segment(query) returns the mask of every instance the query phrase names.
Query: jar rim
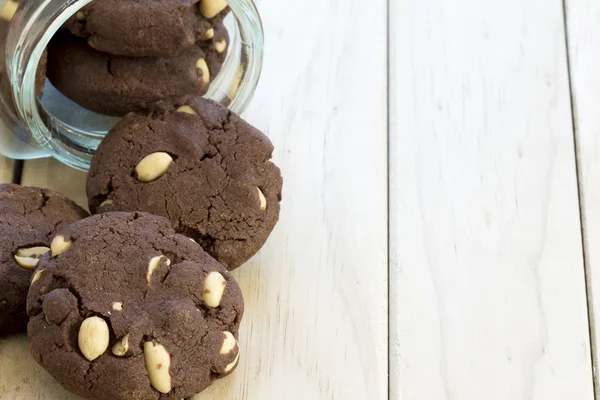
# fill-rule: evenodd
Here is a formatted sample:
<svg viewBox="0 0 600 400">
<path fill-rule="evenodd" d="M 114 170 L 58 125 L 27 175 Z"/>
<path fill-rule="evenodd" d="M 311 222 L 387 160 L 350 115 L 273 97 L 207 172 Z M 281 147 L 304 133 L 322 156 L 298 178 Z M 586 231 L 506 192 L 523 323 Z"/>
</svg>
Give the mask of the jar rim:
<svg viewBox="0 0 600 400">
<path fill-rule="evenodd" d="M 42 55 L 50 40 L 68 19 L 93 0 L 43 0 L 39 2 L 27 2 L 17 10 L 11 24 L 16 25 L 17 29 L 11 28 L 6 43 L 7 64 L 16 108 L 21 120 L 40 146 L 53 157 L 70 166 L 84 171 L 88 169 L 94 152 L 101 138 L 55 120 L 40 111 L 41 106 L 35 92 L 35 77 Z M 262 22 L 253 0 L 225 0 L 231 9 L 241 38 L 242 56 L 243 61 L 236 70 L 229 88 L 225 88 L 221 81 L 215 83 L 209 97 L 216 99 L 238 114 L 244 111 L 253 96 L 261 74 L 263 61 L 264 36 Z"/>
</svg>

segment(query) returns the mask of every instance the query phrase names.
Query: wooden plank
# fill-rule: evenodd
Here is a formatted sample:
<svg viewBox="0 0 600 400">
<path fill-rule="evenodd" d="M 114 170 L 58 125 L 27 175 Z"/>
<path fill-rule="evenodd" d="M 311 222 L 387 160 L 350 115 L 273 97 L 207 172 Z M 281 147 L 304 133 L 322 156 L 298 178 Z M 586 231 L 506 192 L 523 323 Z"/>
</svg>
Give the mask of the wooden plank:
<svg viewBox="0 0 600 400">
<path fill-rule="evenodd" d="M 584 238 L 586 259 L 591 328 L 593 344 L 593 359 L 596 372 L 600 363 L 599 345 L 600 341 L 600 332 L 598 325 L 600 318 L 600 249 L 598 245 L 600 241 L 600 78 L 600 54 L 597 47 L 600 42 L 600 3 L 595 0 L 566 0 L 567 28 L 569 47 L 571 80 L 579 167 L 579 179 L 583 217 Z M 596 398 L 600 400 L 600 381 L 596 375 Z"/>
<path fill-rule="evenodd" d="M 0 393 L 2 393 L 2 398 L 18 400 L 84 400 L 84 398 L 68 393 L 40 366 L 35 361 L 31 356 L 28 342 L 25 334 L 20 335 L 14 335 L 0 339 Z"/>
<path fill-rule="evenodd" d="M 267 38 L 265 67 L 258 91 L 245 117 L 270 136 L 276 147 L 274 158 L 282 170 L 285 181 L 281 220 L 267 245 L 253 261 L 235 273 L 242 287 L 247 306 L 241 333 L 241 344 L 246 352 L 236 373 L 202 394 L 195 400 L 214 399 L 383 399 L 387 397 L 387 210 L 386 9 L 386 1 L 263 0 L 260 7 Z"/>
<path fill-rule="evenodd" d="M 561 1 L 391 0 L 391 107 L 390 158 L 391 162 L 390 251 L 391 399 L 534 400 L 593 399 L 593 392 L 584 272 L 562 6 Z"/>
<path fill-rule="evenodd" d="M 268 45 L 262 82 L 246 118 L 269 135 L 276 146 L 275 161 L 282 169 L 285 181 L 281 220 L 265 248 L 247 265 L 235 272 L 245 295 L 246 313 L 242 324 L 240 342 L 243 352 L 238 370 L 196 398 L 201 399 L 384 399 L 387 395 L 388 366 L 387 347 L 387 91 L 386 0 L 330 2 L 313 1 L 261 1 Z M 38 376 L 45 376 L 30 359 L 19 360 L 20 369 L 11 369 L 12 361 L 4 361 L 0 365 L 0 387 L 8 380 L 25 399 L 70 398 L 62 390 L 51 387 L 42 398 Z M 82 176 L 48 162 L 26 163 L 26 183 L 52 187 L 83 202 Z M 15 383 L 18 372 L 30 369 L 40 375 Z M 18 341 L 19 351 L 10 352 L 13 358 L 27 347 L 24 341 Z M 356 35 L 358 26 L 369 28 Z"/>
<path fill-rule="evenodd" d="M 9 183 L 11 182 L 13 177 L 13 173 L 14 161 L 5 157 L 0 155 L 0 183 Z"/>
<path fill-rule="evenodd" d="M 45 187 L 55 190 L 69 197 L 83 208 L 87 209 L 87 198 L 85 188 L 86 174 L 82 172 L 69 167 L 52 158 L 39 159 L 26 161 L 23 168 L 22 185 Z"/>
</svg>

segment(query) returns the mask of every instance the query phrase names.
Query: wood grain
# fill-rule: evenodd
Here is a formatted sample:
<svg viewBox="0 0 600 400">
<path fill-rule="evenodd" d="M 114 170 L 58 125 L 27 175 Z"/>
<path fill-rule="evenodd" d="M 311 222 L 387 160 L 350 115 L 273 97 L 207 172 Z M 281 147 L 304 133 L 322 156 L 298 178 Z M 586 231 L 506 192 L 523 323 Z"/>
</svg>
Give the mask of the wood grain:
<svg viewBox="0 0 600 400">
<path fill-rule="evenodd" d="M 259 89 L 245 117 L 272 138 L 276 148 L 274 158 L 284 175 L 284 197 L 280 222 L 267 245 L 255 259 L 235 273 L 243 289 L 248 310 L 242 325 L 241 344 L 246 352 L 238 371 L 197 398 L 203 399 L 383 399 L 387 397 L 387 207 L 386 2 L 381 0 L 367 2 L 352 0 L 319 1 L 263 0 L 260 7 L 266 32 L 265 67 Z"/>
<path fill-rule="evenodd" d="M 386 1 L 321 0 L 291 1 L 261 1 L 267 40 L 265 67 L 262 81 L 246 118 L 269 135 L 276 146 L 274 160 L 281 167 L 285 181 L 281 220 L 264 249 L 250 262 L 235 273 L 245 295 L 246 313 L 242 324 L 240 342 L 243 352 L 238 371 L 197 397 L 201 399 L 265 400 L 276 399 L 384 399 L 387 395 L 388 366 L 387 343 L 387 92 Z M 23 353 L 26 345 L 23 339 L 0 343 L 0 352 L 13 349 L 0 365 L 0 387 L 14 387 L 13 395 L 29 399 L 73 398 L 54 386 L 47 386 L 46 376 L 25 356 L 16 363 L 11 359 Z M 52 187 L 83 202 L 83 176 L 49 161 L 26 163 L 25 183 Z M 21 371 L 36 370 L 36 375 L 27 375 L 27 385 Z"/>
<path fill-rule="evenodd" d="M 561 1 L 391 0 L 391 130 L 390 134 L 391 322 L 391 399 L 530 400 L 593 399 L 593 392 L 584 272 L 562 6 Z"/>
<path fill-rule="evenodd" d="M 599 352 L 600 336 L 599 324 L 600 320 L 600 249 L 598 245 L 600 241 L 600 111 L 600 53 L 597 48 L 600 43 L 600 3 L 595 0 L 567 0 L 566 7 L 569 47 L 571 80 L 578 155 L 581 199 L 586 257 L 588 288 L 592 337 L 595 344 L 593 358 L 596 372 L 600 363 L 600 356 Z M 596 398 L 600 400 L 600 381 L 596 375 Z"/>
</svg>

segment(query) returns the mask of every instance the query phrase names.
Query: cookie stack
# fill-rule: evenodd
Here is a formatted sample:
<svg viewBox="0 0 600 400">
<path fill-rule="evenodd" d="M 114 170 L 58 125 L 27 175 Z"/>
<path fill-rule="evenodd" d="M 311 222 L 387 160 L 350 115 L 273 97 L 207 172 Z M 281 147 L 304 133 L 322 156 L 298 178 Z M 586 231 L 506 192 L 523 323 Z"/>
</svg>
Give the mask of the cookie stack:
<svg viewBox="0 0 600 400">
<path fill-rule="evenodd" d="M 158 101 L 175 101 L 185 96 L 203 96 L 221 68 L 227 55 L 229 40 L 228 32 L 222 22 L 230 10 L 224 0 L 127 0 L 95 0 L 70 19 L 61 31 L 57 33 L 48 46 L 47 78 L 63 94 L 85 108 L 101 114 L 116 116 L 123 116 L 132 111 L 148 111 Z"/>
<path fill-rule="evenodd" d="M 52 191 L 0 184 L 0 335 L 27 330 L 33 356 L 65 389 L 93 400 L 189 399 L 216 380 L 232 373 L 239 363 L 241 351 L 237 339 L 244 308 L 241 290 L 230 271 L 242 265 L 263 246 L 279 218 L 282 184 L 280 169 L 270 161 L 274 147 L 266 136 L 219 103 L 196 97 L 187 97 L 175 102 L 162 102 L 150 112 L 128 114 L 110 131 L 95 154 L 86 184 L 91 216 L 68 199 Z"/>
</svg>

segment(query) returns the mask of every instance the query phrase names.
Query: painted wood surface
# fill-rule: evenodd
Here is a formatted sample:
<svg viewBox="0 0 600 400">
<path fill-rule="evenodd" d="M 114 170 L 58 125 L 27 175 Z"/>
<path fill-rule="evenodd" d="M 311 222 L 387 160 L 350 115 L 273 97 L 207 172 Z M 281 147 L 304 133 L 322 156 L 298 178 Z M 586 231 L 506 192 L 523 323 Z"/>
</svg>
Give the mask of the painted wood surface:
<svg viewBox="0 0 600 400">
<path fill-rule="evenodd" d="M 390 239 L 391 398 L 406 400 L 434 399 L 461 400 L 536 400 L 593 399 L 593 391 L 583 258 L 562 2 L 558 0 L 485 0 L 391 0 L 391 26 Z"/>
<path fill-rule="evenodd" d="M 243 352 L 238 371 L 197 397 L 201 399 L 385 399 L 388 393 L 387 260 L 387 60 L 386 1 L 286 1 L 264 0 L 261 5 L 267 40 L 265 68 L 259 89 L 245 118 L 269 135 L 275 144 L 274 160 L 281 167 L 285 181 L 281 220 L 264 249 L 251 261 L 235 273 L 245 295 L 246 313 L 242 324 L 240 342 Z M 54 384 L 27 355 L 24 336 L 0 341 L 0 388 L 10 388 L 12 397 L 25 399 L 75 399 Z M 52 161 L 26 162 L 23 183 L 51 187 L 71 196 L 80 203 L 85 202 L 83 188 L 84 176 Z M 364 27 L 357 36 L 357 27 Z"/>
<path fill-rule="evenodd" d="M 24 163 L 22 178 L 22 184 L 30 186 L 35 186 L 46 187 L 57 191 L 67 196 L 87 210 L 87 197 L 85 191 L 86 174 L 82 172 L 75 170 L 51 158 L 47 158 L 28 161 Z"/>
<path fill-rule="evenodd" d="M 12 181 L 13 173 L 13 168 L 14 162 L 11 160 L 2 156 L 0 156 L 0 183 L 8 183 Z"/>
<path fill-rule="evenodd" d="M 248 304 L 240 340 L 245 352 L 238 371 L 194 399 L 279 399 L 526 400 L 594 399 L 589 330 L 596 344 L 600 338 L 596 325 L 600 303 L 600 255 L 595 244 L 600 240 L 600 96 L 600 55 L 600 4 L 594 0 L 566 0 L 567 34 L 562 1 L 390 0 L 390 135 L 390 320 L 389 397 L 387 345 L 387 134 L 386 4 L 378 0 L 364 5 L 355 1 L 303 2 L 267 0 L 260 2 L 267 36 L 265 75 L 246 118 L 269 135 L 276 145 L 275 161 L 282 167 L 285 179 L 282 220 L 265 248 L 244 268 L 236 272 Z M 18 399 L 78 399 L 64 392 L 27 354 L 26 339 L 14 336 L 0 341 L 0 391 Z M 25 163 L 23 183 L 51 187 L 85 205 L 84 175 L 47 159 Z M 5 164 L 0 159 L 0 179 L 11 179 Z M 591 323 L 587 322 L 586 271 Z"/>
<path fill-rule="evenodd" d="M 600 319 L 600 73 L 600 3 L 595 0 L 566 0 L 567 29 L 569 42 L 570 71 L 574 111 L 574 123 L 576 130 L 577 151 L 579 167 L 579 178 L 586 263 L 591 331 L 594 344 L 594 364 L 596 372 L 600 363 L 599 353 L 600 333 L 598 326 Z M 600 400 L 600 382 L 596 375 L 596 397 Z"/>
</svg>

